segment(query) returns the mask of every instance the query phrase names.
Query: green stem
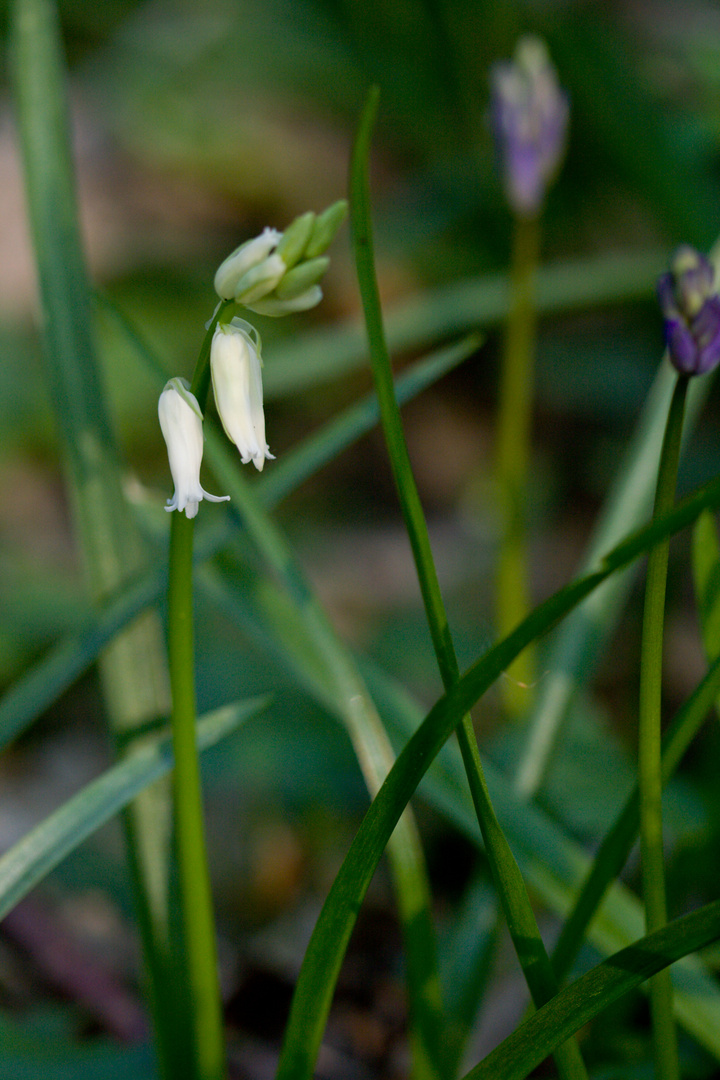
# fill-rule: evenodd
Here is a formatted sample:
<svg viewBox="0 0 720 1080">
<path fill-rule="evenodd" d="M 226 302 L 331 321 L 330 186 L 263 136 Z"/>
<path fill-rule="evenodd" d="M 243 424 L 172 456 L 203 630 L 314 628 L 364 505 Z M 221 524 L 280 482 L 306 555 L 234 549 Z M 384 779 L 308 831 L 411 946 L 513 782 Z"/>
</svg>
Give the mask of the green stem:
<svg viewBox="0 0 720 1080">
<path fill-rule="evenodd" d="M 533 362 L 535 349 L 536 321 L 534 302 L 534 283 L 538 262 L 540 231 L 538 218 L 516 217 L 514 229 L 511 280 L 511 298 L 501 371 L 499 394 L 496 472 L 500 536 L 497 575 L 496 609 L 498 637 L 504 637 L 524 618 L 530 608 L 526 540 L 527 481 L 532 413 Z M 509 714 L 516 716 L 528 710 L 535 673 L 534 650 L 526 650 L 513 665 L 503 683 L 503 698 Z"/>
<path fill-rule="evenodd" d="M 646 928 L 649 933 L 662 928 L 667 923 L 662 826 L 661 708 L 662 653 L 664 630 L 664 615 L 669 543 L 668 539 L 655 546 L 649 555 L 642 636 L 639 715 L 638 779 L 639 785 L 643 894 L 645 910 Z M 669 970 L 665 970 L 651 979 L 650 992 L 656 1072 L 660 1080 L 679 1080 L 679 1070 Z M 654 520 L 670 509 L 674 501 L 688 378 L 680 376 L 677 381 L 670 407 L 660 460 L 654 510 Z"/>
<path fill-rule="evenodd" d="M 211 381 L 210 358 L 211 345 L 215 330 L 219 322 L 227 320 L 231 313 L 230 309 L 236 308 L 234 300 L 226 300 L 219 303 L 207 327 L 195 367 L 191 384 L 191 391 L 197 399 L 203 413 Z"/>
<path fill-rule="evenodd" d="M 377 90 L 371 92 L 363 114 L 354 150 L 351 171 L 351 218 L 358 277 L 362 297 L 374 379 L 382 424 L 400 503 L 414 558 L 429 627 L 440 673 L 446 691 L 452 689 L 459 679 L 459 669 L 436 571 L 425 518 L 413 474 L 395 395 L 391 365 L 386 343 L 374 264 L 367 168 L 370 139 L 378 104 Z M 493 876 L 518 956 L 535 1004 L 539 1007 L 557 992 L 557 984 L 534 917 L 522 876 L 494 812 L 485 780 L 471 718 L 466 712 L 456 730 L 472 796 Z M 587 1076 L 576 1042 L 570 1041 L 557 1049 L 556 1058 L 559 1074 L 565 1078 Z"/>
<path fill-rule="evenodd" d="M 172 700 L 172 726 L 175 766 L 173 775 L 176 841 L 189 982 L 192 996 L 198 1075 L 202 1080 L 220 1080 L 225 1074 L 225 1059 L 214 922 L 203 823 L 202 793 L 196 739 L 196 708 L 194 666 L 192 556 L 194 520 L 173 512 L 170 538 L 168 639 Z"/>
<path fill-rule="evenodd" d="M 586 930 L 612 882 L 619 874 L 626 861 L 638 833 L 640 816 L 639 795 L 637 785 L 630 794 L 617 818 L 601 843 L 581 890 L 559 936 L 552 955 L 553 966 L 558 980 L 562 983 L 569 973 L 582 943 Z M 708 716 L 720 690 L 720 658 L 718 656 L 694 692 L 678 712 L 666 731 L 662 744 L 662 780 L 664 786 L 673 774 L 700 727 Z"/>
<path fill-rule="evenodd" d="M 216 937 L 204 831 L 201 781 L 196 738 L 197 709 L 195 687 L 193 613 L 193 552 L 194 520 L 179 512 L 173 512 L 170 533 L 168 602 L 168 647 L 172 703 L 172 728 L 175 765 L 173 776 L 174 794 L 175 836 L 179 873 L 180 901 L 183 914 L 184 940 L 192 1007 L 198 1080 L 221 1080 L 225 1075 L 225 1056 L 222 1009 L 218 977 Z M 227 302 L 218 306 L 204 338 L 190 387 L 203 409 L 210 381 L 209 359 L 212 337 L 218 321 L 231 304 Z"/>
</svg>

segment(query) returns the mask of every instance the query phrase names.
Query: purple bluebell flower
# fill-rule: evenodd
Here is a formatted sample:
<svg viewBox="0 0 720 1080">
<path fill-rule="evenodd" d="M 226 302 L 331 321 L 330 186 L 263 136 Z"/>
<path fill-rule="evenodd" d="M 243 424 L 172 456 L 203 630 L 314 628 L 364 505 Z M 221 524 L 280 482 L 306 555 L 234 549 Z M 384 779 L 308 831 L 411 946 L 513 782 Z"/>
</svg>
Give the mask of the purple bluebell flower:
<svg viewBox="0 0 720 1080">
<path fill-rule="evenodd" d="M 491 121 L 503 173 L 506 195 L 514 213 L 532 217 L 540 211 L 548 185 L 556 175 L 564 153 L 569 113 L 568 97 L 558 84 L 556 73 L 543 40 L 527 35 L 518 42 L 513 60 L 496 64 L 491 73 Z"/>
<path fill-rule="evenodd" d="M 660 277 L 658 284 L 658 296 L 664 319 L 665 335 L 671 361 L 679 372 L 686 375 L 703 374 L 713 369 L 720 361 L 720 298 L 717 294 L 714 267 L 707 258 L 687 244 L 677 249 L 672 259 L 670 271 Z"/>
</svg>

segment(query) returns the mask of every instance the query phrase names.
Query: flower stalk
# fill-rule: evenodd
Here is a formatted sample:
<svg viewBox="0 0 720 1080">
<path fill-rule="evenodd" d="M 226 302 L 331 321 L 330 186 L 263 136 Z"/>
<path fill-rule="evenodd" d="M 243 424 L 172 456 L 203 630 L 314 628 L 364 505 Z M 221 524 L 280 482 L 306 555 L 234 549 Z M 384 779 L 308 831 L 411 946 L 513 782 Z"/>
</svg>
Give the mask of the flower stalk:
<svg viewBox="0 0 720 1080">
<path fill-rule="evenodd" d="M 270 228 L 238 248 L 219 267 L 214 282 L 220 299 L 202 344 L 191 386 L 178 377 L 168 381 L 158 405 L 160 425 L 166 441 L 175 491 L 165 510 L 179 512 L 172 516 L 169 557 L 168 632 L 174 755 L 175 833 L 189 985 L 193 1004 L 194 1042 L 197 1080 L 222 1080 L 226 1074 L 222 1008 L 218 979 L 216 939 L 204 829 L 201 782 L 195 732 L 197 712 L 194 667 L 193 594 L 193 549 L 194 521 L 200 501 L 221 502 L 229 497 L 209 495 L 200 484 L 199 474 L 203 451 L 203 411 L 211 380 L 219 415 L 226 434 L 238 448 L 243 464 L 252 461 L 259 471 L 271 456 L 265 437 L 260 336 L 250 324 L 232 314 L 238 304 L 266 314 L 281 315 L 311 307 L 323 297 L 319 282 L 330 262 L 324 255 L 346 213 L 346 203 L 340 200 L 318 216 L 310 212 L 295 220 L 284 234 Z"/>
<path fill-rule="evenodd" d="M 195 732 L 196 710 L 194 666 L 192 559 L 194 519 L 178 513 L 173 515 L 171 526 L 168 604 L 168 639 L 172 700 L 172 728 L 175 767 L 173 775 L 176 843 L 181 901 L 184 917 L 186 958 L 193 1011 L 197 1074 L 200 1080 L 221 1080 L 226 1075 L 222 1012 L 218 978 L 216 938 L 204 830 L 200 772 Z"/>
<path fill-rule="evenodd" d="M 514 629 L 530 610 L 530 592 L 527 551 L 527 484 L 531 438 L 534 357 L 536 334 L 536 319 L 534 303 L 534 281 L 538 263 L 540 228 L 537 217 L 519 217 L 515 218 L 511 284 L 512 293 L 502 359 L 498 407 L 498 425 L 496 459 L 496 482 L 500 534 L 496 584 L 496 616 L 498 637 L 503 638 Z M 530 708 L 536 667 L 534 647 L 530 647 L 523 652 L 510 667 L 501 685 L 505 708 L 512 717 L 524 714 Z"/>
<path fill-rule="evenodd" d="M 639 712 L 639 737 L 638 766 L 643 894 L 646 930 L 649 934 L 667 924 L 662 821 L 661 710 L 662 657 L 665 601 L 669 540 L 664 540 L 653 548 L 649 557 L 642 634 Z M 659 1080 L 679 1080 L 677 1044 L 673 1014 L 673 995 L 669 969 L 664 969 L 650 980 L 650 994 L 655 1062 Z M 679 375 L 671 403 L 660 459 L 653 519 L 657 519 L 672 507 L 674 501 L 688 377 Z"/>
<path fill-rule="evenodd" d="M 504 345 L 499 389 L 496 470 L 499 547 L 496 586 L 496 620 L 498 637 L 505 637 L 531 609 L 526 534 L 528 465 L 530 450 L 533 375 L 536 329 L 534 282 L 539 259 L 540 230 L 539 220 L 548 187 L 558 171 L 564 153 L 569 112 L 568 98 L 559 85 L 543 41 L 528 35 L 519 40 L 513 60 L 495 65 L 491 75 L 491 120 L 505 195 L 514 217 L 510 307 Z M 535 673 L 534 649 L 527 649 L 511 666 L 501 687 L 507 714 L 517 717 L 530 709 Z"/>
<path fill-rule="evenodd" d="M 368 96 L 354 148 L 351 168 L 352 224 L 358 279 L 362 298 L 374 380 L 384 434 L 397 491 L 412 551 L 439 671 L 446 691 L 451 691 L 461 676 L 434 562 L 425 517 L 412 470 L 394 389 L 391 365 L 385 337 L 373 256 L 368 169 L 369 143 L 379 100 L 377 87 Z M 493 877 L 514 946 L 534 1003 L 538 1008 L 557 992 L 558 986 L 536 922 L 523 877 L 495 813 L 486 782 L 470 713 L 465 713 L 456 729 L 469 787 Z M 559 1046 L 554 1054 L 560 1080 L 588 1080 L 580 1049 L 573 1038 Z"/>
<path fill-rule="evenodd" d="M 226 1074 L 222 1008 L 218 976 L 216 936 L 206 846 L 200 772 L 195 730 L 197 717 L 194 657 L 193 600 L 193 559 L 194 513 L 182 513 L 179 502 L 171 521 L 169 557 L 168 614 L 168 649 L 172 702 L 172 733 L 175 764 L 173 778 L 176 853 L 178 862 L 180 902 L 183 914 L 184 942 L 193 1019 L 197 1077 L 201 1080 L 223 1080 Z M 216 311 L 202 345 L 189 393 L 200 407 L 208 391 L 210 343 L 218 320 L 229 305 L 221 303 Z"/>
</svg>

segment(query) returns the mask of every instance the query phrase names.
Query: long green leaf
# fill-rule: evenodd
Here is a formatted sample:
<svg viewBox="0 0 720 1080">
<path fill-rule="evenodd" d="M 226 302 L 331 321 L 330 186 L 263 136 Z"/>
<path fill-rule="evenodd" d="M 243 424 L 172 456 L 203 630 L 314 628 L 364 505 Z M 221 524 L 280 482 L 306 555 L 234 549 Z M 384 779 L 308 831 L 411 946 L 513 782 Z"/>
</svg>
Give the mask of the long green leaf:
<svg viewBox="0 0 720 1080">
<path fill-rule="evenodd" d="M 425 772 L 465 712 L 472 707 L 526 645 L 567 614 L 611 574 L 627 566 L 644 551 L 669 534 L 692 523 L 707 506 L 720 504 L 720 480 L 714 480 L 699 492 L 678 504 L 674 510 L 626 540 L 605 557 L 598 569 L 572 583 L 536 608 L 513 633 L 493 647 L 464 674 L 458 683 L 438 701 L 402 751 L 366 815 L 330 891 L 310 941 L 296 989 L 278 1072 L 279 1080 L 302 1080 L 311 1076 L 331 1002 L 333 989 L 357 914 L 376 867 L 396 823 Z"/>
<path fill-rule="evenodd" d="M 566 916 L 591 868 L 591 858 L 555 821 L 533 803 L 527 803 L 518 795 L 510 781 L 489 761 L 484 767 L 493 800 L 526 880 L 545 905 L 561 916 Z M 680 1024 L 700 1043 L 720 1061 L 720 987 L 697 957 L 688 957 L 676 964 L 672 974 L 675 987 L 675 1011 Z M 449 740 L 423 779 L 418 793 L 449 819 L 473 843 L 479 843 L 474 811 L 464 780 L 464 770 L 457 747 Z M 598 915 L 590 924 L 587 935 L 589 942 L 602 954 L 607 955 L 629 945 L 643 934 L 644 926 L 642 907 L 637 897 L 625 886 L 617 882 L 611 885 Z M 396 682 L 366 664 L 363 672 L 389 724 L 397 745 L 403 745 L 422 721 L 422 711 Z M 668 748 L 668 766 L 683 743 L 680 738 Z"/>
<path fill-rule="evenodd" d="M 576 981 L 539 1010 L 468 1074 L 463 1080 L 523 1080 L 552 1050 L 613 1002 L 677 960 L 704 947 L 720 938 L 720 901 L 716 901 L 696 911 L 673 921 L 659 931 L 642 938 L 627 948 L 615 954 Z"/>
<path fill-rule="evenodd" d="M 119 463 L 103 393 L 92 332 L 90 293 L 80 234 L 72 157 L 65 68 L 57 6 L 50 0 L 15 0 L 11 8 L 12 69 L 30 226 L 37 268 L 45 360 L 51 396 L 61 438 L 75 521 L 93 601 L 103 600 L 147 564 L 144 545 L 122 492 Z M 148 978 L 148 989 L 160 1056 L 167 1078 L 185 1076 L 186 1002 L 174 970 L 180 942 L 170 912 L 171 847 L 170 842 L 170 788 L 167 781 L 145 790 L 123 817 Z M 106 714 L 117 745 L 126 741 L 129 731 L 137 731 L 169 711 L 169 689 L 160 621 L 150 609 L 108 645 L 100 660 Z"/>
<path fill-rule="evenodd" d="M 395 399 L 391 363 L 386 341 L 374 261 L 369 178 L 370 144 L 378 107 L 379 91 L 376 86 L 370 90 L 361 118 L 352 156 L 350 183 L 350 212 L 356 267 L 365 319 L 374 382 L 380 406 L 382 427 L 407 534 L 410 542 L 427 621 L 443 685 L 447 691 L 458 681 L 459 667 L 433 557 L 426 520 L 411 465 L 399 410 Z M 557 982 L 538 927 L 522 876 L 494 811 L 485 779 L 470 712 L 462 717 L 456 732 L 490 866 L 514 947 L 535 1004 L 540 1006 L 557 992 Z M 587 1080 L 586 1070 L 575 1039 L 557 1050 L 556 1061 L 561 1080 Z"/>
<path fill-rule="evenodd" d="M 0 857 L 0 919 L 6 915 L 15 905 L 73 850 L 136 797 L 139 792 L 172 769 L 173 761 L 171 737 L 167 735 L 150 739 L 87 785 Z M 267 707 L 268 698 L 256 698 L 248 701 L 227 706 L 208 714 L 198 721 L 197 741 L 200 751 L 213 746 L 247 720 Z"/>
</svg>

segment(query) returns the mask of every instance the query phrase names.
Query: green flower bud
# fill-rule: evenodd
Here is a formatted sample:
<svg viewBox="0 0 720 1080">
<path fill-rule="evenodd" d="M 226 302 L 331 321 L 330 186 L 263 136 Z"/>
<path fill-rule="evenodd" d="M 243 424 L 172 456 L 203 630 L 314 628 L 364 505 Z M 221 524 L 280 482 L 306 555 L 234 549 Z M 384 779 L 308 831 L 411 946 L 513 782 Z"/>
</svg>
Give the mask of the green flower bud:
<svg viewBox="0 0 720 1080">
<path fill-rule="evenodd" d="M 321 300 L 323 295 L 320 286 L 316 284 L 292 299 L 279 300 L 273 296 L 267 297 L 249 306 L 252 311 L 258 314 L 273 317 L 278 317 L 308 310 L 318 304 Z"/>
<path fill-rule="evenodd" d="M 312 286 L 318 284 L 330 265 L 330 257 L 324 256 L 302 262 L 286 273 L 275 289 L 274 295 L 280 300 L 288 300 L 296 297 L 307 290 Z"/>
<path fill-rule="evenodd" d="M 347 216 L 348 204 L 346 200 L 342 199 L 337 201 L 320 214 L 315 221 L 312 233 L 307 243 L 304 254 L 306 259 L 312 259 L 324 253 L 330 245 L 340 226 Z"/>
<path fill-rule="evenodd" d="M 288 269 L 294 267 L 304 255 L 307 244 L 312 234 L 316 216 L 313 211 L 308 212 L 296 218 L 284 232 L 275 253 L 280 256 Z"/>
</svg>

